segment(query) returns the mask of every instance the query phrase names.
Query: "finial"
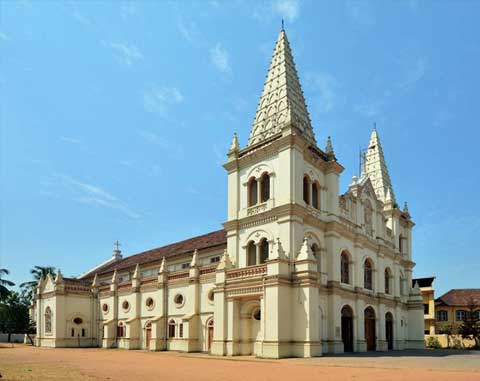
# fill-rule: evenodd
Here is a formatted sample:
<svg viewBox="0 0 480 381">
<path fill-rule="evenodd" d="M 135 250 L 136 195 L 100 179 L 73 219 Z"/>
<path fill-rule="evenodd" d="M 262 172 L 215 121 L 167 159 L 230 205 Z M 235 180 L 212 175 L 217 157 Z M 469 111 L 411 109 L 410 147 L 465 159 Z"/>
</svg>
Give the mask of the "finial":
<svg viewBox="0 0 480 381">
<path fill-rule="evenodd" d="M 392 198 L 390 188 L 387 188 L 387 192 L 386 194 L 385 201 L 388 202 L 392 201 Z"/>
<path fill-rule="evenodd" d="M 114 250 L 118 251 L 120 250 L 119 247 L 121 246 L 118 240 L 117 239 L 114 243 Z"/>
<path fill-rule="evenodd" d="M 376 122 L 374 122 L 373 125 L 374 126 L 373 130 L 376 131 Z"/>
<path fill-rule="evenodd" d="M 237 133 L 235 131 L 232 140 L 232 142 L 230 148 L 230 152 L 234 152 L 239 151 L 239 146 Z"/>
<path fill-rule="evenodd" d="M 117 239 L 114 243 L 114 248 L 112 257 L 116 260 L 123 258 L 122 257 L 120 247 L 121 246 Z"/>
<path fill-rule="evenodd" d="M 352 176 L 352 181 L 350 185 L 352 186 L 356 185 L 358 181 L 358 177 L 355 175 Z"/>
<path fill-rule="evenodd" d="M 285 30 L 284 27 L 284 20 L 282 17 L 281 26 L 281 30 L 284 31 Z"/>
<path fill-rule="evenodd" d="M 198 255 L 198 251 L 196 248 L 194 251 L 190 265 L 191 268 L 197 266 Z"/>
<path fill-rule="evenodd" d="M 226 270 L 231 268 L 232 266 L 232 265 L 227 249 L 225 249 L 223 255 L 219 264 L 217 267 L 217 270 Z"/>
<path fill-rule="evenodd" d="M 97 288 L 99 284 L 98 277 L 98 276 L 96 272 L 91 286 L 93 288 Z"/>
<path fill-rule="evenodd" d="M 301 260 L 314 259 L 313 254 L 311 247 L 311 240 L 309 236 L 305 236 L 303 240 L 303 243 L 300 252 L 297 257 L 297 260 Z"/>
<path fill-rule="evenodd" d="M 162 261 L 160 266 L 159 273 L 164 273 L 166 269 L 166 261 L 165 257 L 166 256 L 162 257 Z"/>
<path fill-rule="evenodd" d="M 330 136 L 328 136 L 327 140 L 326 149 L 325 147 L 326 154 L 332 157 L 335 157 L 332 141 Z"/>
<path fill-rule="evenodd" d="M 113 284 L 117 282 L 117 269 L 115 268 L 112 276 L 111 283 Z"/>
<path fill-rule="evenodd" d="M 63 281 L 63 276 L 61 272 L 60 268 L 58 268 L 56 277 L 55 278 L 55 283 L 57 283 Z"/>
<path fill-rule="evenodd" d="M 133 279 L 138 279 L 140 270 L 139 265 L 137 262 L 132 278 Z"/>
<path fill-rule="evenodd" d="M 407 202 L 405 201 L 404 203 L 403 212 L 407 214 L 409 214 L 409 211 Z"/>
</svg>

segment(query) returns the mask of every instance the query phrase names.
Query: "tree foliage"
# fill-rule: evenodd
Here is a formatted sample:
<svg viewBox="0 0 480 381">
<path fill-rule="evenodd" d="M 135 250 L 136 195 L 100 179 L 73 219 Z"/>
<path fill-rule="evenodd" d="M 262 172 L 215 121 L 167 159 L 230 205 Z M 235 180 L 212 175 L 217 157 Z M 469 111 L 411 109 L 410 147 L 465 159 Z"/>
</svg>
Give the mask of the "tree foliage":
<svg viewBox="0 0 480 381">
<path fill-rule="evenodd" d="M 14 291 L 9 291 L 8 295 L 0 304 L 0 331 L 8 334 L 8 342 L 12 333 L 25 333 L 27 334 L 32 333 L 33 327 L 29 315 L 29 301 L 22 298 L 20 294 Z"/>
<path fill-rule="evenodd" d="M 29 271 L 32 275 L 32 280 L 20 284 L 22 295 L 25 299 L 29 300 L 30 304 L 33 300 L 34 296 L 36 287 L 40 279 L 41 278 L 45 278 L 50 273 L 54 278 L 56 274 L 54 267 L 48 266 L 35 266 Z"/>
<path fill-rule="evenodd" d="M 4 301 L 8 296 L 10 292 L 11 291 L 7 288 L 15 285 L 13 282 L 6 279 L 3 279 L 4 276 L 9 275 L 9 270 L 2 268 L 0 268 L 0 302 Z"/>
<path fill-rule="evenodd" d="M 480 304 L 476 302 L 472 297 L 468 303 L 468 309 L 465 320 L 461 326 L 459 332 L 464 339 L 471 339 L 475 341 L 475 348 L 480 348 Z"/>
</svg>

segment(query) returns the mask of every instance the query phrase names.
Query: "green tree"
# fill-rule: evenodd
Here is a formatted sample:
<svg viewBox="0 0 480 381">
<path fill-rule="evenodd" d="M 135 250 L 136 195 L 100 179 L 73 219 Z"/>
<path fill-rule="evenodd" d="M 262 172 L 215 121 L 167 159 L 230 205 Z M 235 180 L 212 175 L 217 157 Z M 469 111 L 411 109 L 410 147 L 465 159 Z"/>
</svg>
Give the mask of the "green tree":
<svg viewBox="0 0 480 381">
<path fill-rule="evenodd" d="M 22 333 L 27 334 L 31 333 L 32 327 L 29 315 L 29 305 L 23 300 L 18 292 L 10 291 L 8 296 L 0 305 L 0 331 L 8 334 L 8 342 L 11 342 L 11 334 L 16 333 Z"/>
<path fill-rule="evenodd" d="M 476 302 L 473 298 L 470 298 L 468 305 L 468 309 L 465 320 L 461 326 L 459 332 L 464 339 L 471 339 L 475 341 L 475 348 L 480 348 L 480 304 Z"/>
<path fill-rule="evenodd" d="M 1 302 L 7 298 L 10 292 L 11 291 L 7 288 L 15 285 L 13 282 L 6 279 L 3 279 L 4 276 L 9 275 L 9 270 L 1 268 L 0 269 L 0 302 Z"/>
<path fill-rule="evenodd" d="M 46 278 L 47 274 L 51 274 L 54 278 L 56 274 L 54 267 L 48 266 L 33 266 L 35 267 L 29 271 L 32 275 L 32 280 L 19 284 L 22 291 L 22 297 L 29 301 L 30 305 L 33 299 L 35 293 L 35 289 L 41 277 Z"/>
</svg>

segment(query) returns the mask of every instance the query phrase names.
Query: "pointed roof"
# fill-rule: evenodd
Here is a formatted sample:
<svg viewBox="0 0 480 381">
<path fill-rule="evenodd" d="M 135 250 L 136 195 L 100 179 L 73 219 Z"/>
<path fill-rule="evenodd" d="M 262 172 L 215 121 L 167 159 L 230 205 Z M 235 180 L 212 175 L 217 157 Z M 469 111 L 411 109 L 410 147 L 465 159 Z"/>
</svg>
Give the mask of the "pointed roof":
<svg viewBox="0 0 480 381">
<path fill-rule="evenodd" d="M 297 128 L 307 140 L 316 145 L 316 142 L 305 100 L 303 94 L 288 40 L 284 29 L 282 28 L 279 34 L 258 106 L 248 142 L 248 147 L 265 140 L 281 131 L 283 127 L 291 125 Z"/>
<path fill-rule="evenodd" d="M 395 203 L 395 196 L 383 152 L 378 134 L 375 127 L 371 135 L 369 145 L 365 156 L 364 167 L 365 175 L 370 178 L 371 182 L 376 194 L 377 198 L 384 202 L 388 199 L 391 199 Z"/>
</svg>

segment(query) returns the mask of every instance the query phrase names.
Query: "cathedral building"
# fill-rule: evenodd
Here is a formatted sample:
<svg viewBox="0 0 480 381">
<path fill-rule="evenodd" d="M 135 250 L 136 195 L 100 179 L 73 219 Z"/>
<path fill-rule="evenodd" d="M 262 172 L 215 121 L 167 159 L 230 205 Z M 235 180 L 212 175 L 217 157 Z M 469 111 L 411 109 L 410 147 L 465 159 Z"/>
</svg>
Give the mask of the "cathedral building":
<svg viewBox="0 0 480 381">
<path fill-rule="evenodd" d="M 339 178 L 344 169 L 336 157 L 331 140 L 327 138 L 325 150 L 318 147 L 286 34 L 282 27 L 278 37 L 247 145 L 241 147 L 235 134 L 224 165 L 227 174 L 228 188 L 227 219 L 221 230 L 123 258 L 117 246 L 111 258 L 75 279 L 63 277 L 60 270 L 55 278 L 48 276 L 40 281 L 37 288 L 35 314 L 37 325 L 36 345 L 47 347 L 91 347 L 208 352 L 214 355 L 254 355 L 265 358 L 310 357 L 330 353 L 397 350 L 424 347 L 423 303 L 418 284 L 412 285 L 412 229 L 414 225 L 406 205 L 402 210 L 398 206 L 377 130 L 372 132 L 364 161 L 362 175 L 353 178 L 345 194 L 339 193 Z"/>
</svg>

